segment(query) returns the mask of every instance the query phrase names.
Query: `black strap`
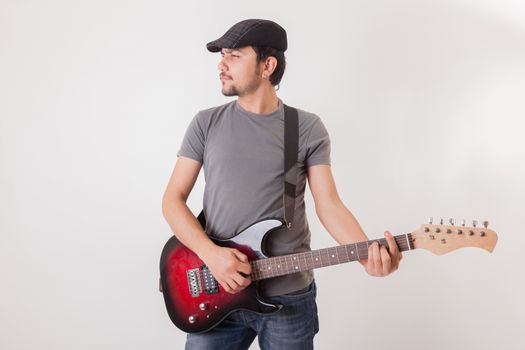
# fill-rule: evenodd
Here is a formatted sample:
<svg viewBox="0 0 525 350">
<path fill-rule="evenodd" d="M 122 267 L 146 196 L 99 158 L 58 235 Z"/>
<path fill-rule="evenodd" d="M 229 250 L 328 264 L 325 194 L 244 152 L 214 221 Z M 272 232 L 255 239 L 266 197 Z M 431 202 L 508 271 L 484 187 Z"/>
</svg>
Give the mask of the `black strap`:
<svg viewBox="0 0 525 350">
<path fill-rule="evenodd" d="M 284 220 L 287 227 L 291 229 L 293 224 L 296 194 L 297 174 L 297 166 L 296 166 L 298 154 L 298 112 L 295 108 L 284 105 L 284 187 L 283 199 L 284 209 Z"/>
</svg>

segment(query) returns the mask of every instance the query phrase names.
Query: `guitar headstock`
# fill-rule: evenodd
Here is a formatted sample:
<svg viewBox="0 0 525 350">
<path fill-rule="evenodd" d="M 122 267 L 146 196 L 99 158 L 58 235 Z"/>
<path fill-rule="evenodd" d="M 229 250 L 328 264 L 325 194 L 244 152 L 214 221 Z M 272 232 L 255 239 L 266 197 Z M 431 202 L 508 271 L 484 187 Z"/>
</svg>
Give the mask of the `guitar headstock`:
<svg viewBox="0 0 525 350">
<path fill-rule="evenodd" d="M 411 233 L 414 248 L 420 248 L 428 250 L 437 255 L 442 255 L 461 248 L 468 247 L 476 247 L 481 248 L 489 252 L 492 252 L 497 242 L 497 236 L 496 232 L 488 228 L 488 222 L 484 221 L 482 227 L 477 227 L 477 222 L 473 221 L 471 226 L 465 226 L 465 221 L 464 219 L 461 226 L 454 225 L 454 220 L 450 219 L 450 225 L 444 225 L 442 218 L 439 224 L 432 224 L 432 217 L 427 224 L 421 225 L 419 229 Z"/>
</svg>

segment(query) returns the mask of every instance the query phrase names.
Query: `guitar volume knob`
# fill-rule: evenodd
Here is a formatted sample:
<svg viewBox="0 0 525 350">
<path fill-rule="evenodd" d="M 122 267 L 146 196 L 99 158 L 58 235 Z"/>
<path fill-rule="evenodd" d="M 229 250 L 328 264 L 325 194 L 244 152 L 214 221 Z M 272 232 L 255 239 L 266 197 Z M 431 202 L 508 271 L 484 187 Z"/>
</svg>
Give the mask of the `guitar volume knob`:
<svg viewBox="0 0 525 350">
<path fill-rule="evenodd" d="M 188 317 L 188 321 L 190 324 L 194 324 L 197 320 L 197 317 L 194 315 L 192 315 Z"/>
<path fill-rule="evenodd" d="M 203 311 L 204 311 L 208 308 L 208 304 L 203 302 L 204 303 L 200 303 L 199 305 L 199 309 Z"/>
</svg>

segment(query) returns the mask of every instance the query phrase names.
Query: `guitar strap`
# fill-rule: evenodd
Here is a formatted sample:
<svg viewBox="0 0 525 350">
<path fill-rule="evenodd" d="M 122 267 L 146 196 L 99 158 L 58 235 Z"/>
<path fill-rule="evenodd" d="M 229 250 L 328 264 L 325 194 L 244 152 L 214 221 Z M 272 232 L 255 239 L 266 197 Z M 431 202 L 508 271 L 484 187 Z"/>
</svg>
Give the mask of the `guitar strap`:
<svg viewBox="0 0 525 350">
<path fill-rule="evenodd" d="M 283 207 L 284 209 L 284 221 L 287 228 L 291 229 L 293 224 L 296 194 L 297 174 L 298 142 L 298 113 L 297 109 L 284 104 L 284 175 Z M 206 219 L 204 214 L 204 210 L 202 210 L 197 218 L 202 227 L 206 228 Z"/>
<path fill-rule="evenodd" d="M 297 109 L 284 104 L 284 187 L 283 197 L 284 215 L 285 226 L 289 229 L 291 229 L 293 224 L 296 194 L 297 174 L 298 143 L 298 113 Z"/>
</svg>

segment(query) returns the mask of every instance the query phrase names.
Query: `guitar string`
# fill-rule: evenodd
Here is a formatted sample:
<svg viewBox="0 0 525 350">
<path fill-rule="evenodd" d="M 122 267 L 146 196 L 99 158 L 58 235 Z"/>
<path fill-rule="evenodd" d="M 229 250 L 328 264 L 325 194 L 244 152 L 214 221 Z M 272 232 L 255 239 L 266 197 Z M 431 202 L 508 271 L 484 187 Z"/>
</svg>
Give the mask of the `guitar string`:
<svg viewBox="0 0 525 350">
<path fill-rule="evenodd" d="M 253 271 L 250 275 L 255 280 L 269 278 L 307 270 L 360 260 L 368 258 L 368 248 L 372 243 L 377 241 L 382 245 L 386 245 L 387 241 L 384 237 L 376 240 L 372 240 L 344 245 L 299 253 L 257 260 L 251 262 Z M 410 234 L 393 236 L 401 252 L 413 249 L 413 240 L 410 233 Z M 348 254 L 348 248 L 354 246 L 358 257 L 363 257 L 359 259 L 354 256 L 350 257 Z M 342 248 L 345 251 L 347 258 L 339 259 L 339 252 Z M 319 260 L 315 259 L 318 263 L 313 262 L 314 254 L 318 254 Z M 308 263 L 307 258 L 311 259 L 312 263 Z M 300 263 L 301 257 L 305 264 Z M 292 259 L 288 264 L 286 259 Z M 328 259 L 323 261 L 323 256 Z M 338 259 L 334 260 L 336 255 Z M 284 265 L 282 259 L 285 259 Z"/>
</svg>

